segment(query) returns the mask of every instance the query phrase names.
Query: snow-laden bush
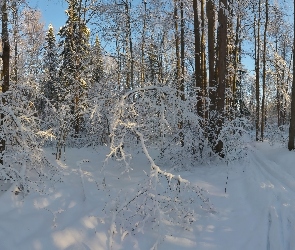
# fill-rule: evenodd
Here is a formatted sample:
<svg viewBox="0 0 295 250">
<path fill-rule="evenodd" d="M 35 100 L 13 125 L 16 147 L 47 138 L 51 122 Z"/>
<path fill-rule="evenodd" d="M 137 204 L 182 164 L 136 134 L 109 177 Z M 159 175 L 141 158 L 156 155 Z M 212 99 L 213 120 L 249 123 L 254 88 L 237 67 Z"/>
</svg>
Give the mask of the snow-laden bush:
<svg viewBox="0 0 295 250">
<path fill-rule="evenodd" d="M 110 125 L 109 117 L 111 114 L 111 109 L 112 103 L 109 98 L 96 97 L 92 97 L 89 101 L 89 106 L 85 112 L 83 116 L 84 123 L 84 133 L 87 138 L 87 145 L 97 146 L 100 145 L 109 145 Z"/>
<path fill-rule="evenodd" d="M 278 127 L 277 124 L 267 124 L 265 128 L 265 138 L 268 140 L 271 145 L 273 145 L 276 143 L 280 144 L 280 145 L 284 146 L 288 144 L 289 132 L 289 125 L 282 125 Z"/>
<path fill-rule="evenodd" d="M 70 105 L 65 102 L 59 102 L 58 114 L 55 119 L 57 124 L 56 127 L 56 138 L 57 158 L 61 158 L 61 153 L 65 148 L 66 146 L 79 148 L 87 146 L 109 145 L 110 133 L 110 118 L 113 113 L 113 106 L 116 99 L 113 95 L 112 91 L 109 90 L 109 86 L 105 86 L 105 83 L 98 86 L 98 82 L 95 86 L 89 87 L 87 95 L 80 99 L 79 108 L 76 115 L 80 117 L 79 133 L 75 135 L 74 127 L 75 119 L 71 105 Z M 102 92 L 103 85 L 106 88 Z"/>
<path fill-rule="evenodd" d="M 213 208 L 206 197 L 206 191 L 198 186 L 194 186 L 188 181 L 180 177 L 161 170 L 158 166 L 153 166 L 150 172 L 146 174 L 145 178 L 138 183 L 136 190 L 121 190 L 116 194 L 112 195 L 110 201 L 107 201 L 103 210 L 110 219 L 110 234 L 113 235 L 120 232 L 121 236 L 128 234 L 133 235 L 140 233 L 144 234 L 145 230 L 151 230 L 156 234 L 158 244 L 164 239 L 166 235 L 170 235 L 177 236 L 175 230 L 181 229 L 182 230 L 193 231 L 193 224 L 201 214 L 209 212 L 214 212 Z"/>
<path fill-rule="evenodd" d="M 36 92 L 27 85 L 17 84 L 19 85 L 12 84 L 10 91 L 0 95 L 1 100 L 6 99 L 5 103 L 1 102 L 0 107 L 3 117 L 1 124 L 1 137 L 5 142 L 5 150 L 3 154 L 3 165 L 1 166 L 0 177 L 1 181 L 9 180 L 17 183 L 18 188 L 22 191 L 26 192 L 31 189 L 43 192 L 45 191 L 45 179 L 56 181 L 61 181 L 59 174 L 57 169 L 49 163 L 43 155 L 42 144 L 44 142 L 44 138 L 52 137 L 53 135 L 50 130 L 44 131 L 39 130 L 43 121 L 38 118 L 37 111 L 33 100 L 36 100 L 34 94 Z"/>
<path fill-rule="evenodd" d="M 191 230 L 193 222 L 197 220 L 199 214 L 202 210 L 208 212 L 213 211 L 203 189 L 180 177 L 160 169 L 149 154 L 148 147 L 157 145 L 159 152 L 168 138 L 178 137 L 178 141 L 173 143 L 174 146 L 180 143 L 183 139 L 180 133 L 182 130 L 177 129 L 180 122 L 190 122 L 192 127 L 201 130 L 198 118 L 191 113 L 192 106 L 184 105 L 188 103 L 176 103 L 177 95 L 173 97 L 173 90 L 167 88 L 149 87 L 130 91 L 123 96 L 116 108 L 111 128 L 111 152 L 108 157 L 114 156 L 120 161 L 124 162 L 125 168 L 124 173 L 133 170 L 128 163 L 132 157 L 131 151 L 134 150 L 134 144 L 142 150 L 150 163 L 150 171 L 145 174 L 144 181 L 141 180 L 136 190 L 128 191 L 128 189 L 122 190 L 118 193 L 111 195 L 110 201 L 107 201 L 104 210 L 108 216 L 110 210 L 111 211 L 110 222 L 110 233 L 111 239 L 118 231 L 123 235 L 130 234 L 143 233 L 146 228 L 153 228 L 157 234 L 158 240 L 155 246 L 167 235 L 175 235 L 169 230 L 173 227 L 178 226 L 186 230 Z M 200 131 L 191 141 L 196 141 L 196 145 L 195 151 L 200 150 L 198 145 L 204 141 L 197 141 L 204 134 Z"/>
<path fill-rule="evenodd" d="M 238 160 L 247 156 L 247 144 L 251 141 L 250 130 L 251 125 L 247 119 L 238 117 L 231 120 L 225 118 L 223 126 L 217 138 L 217 142 L 219 140 L 223 142 L 223 148 L 222 153 L 226 162 L 232 162 Z"/>
<path fill-rule="evenodd" d="M 181 100 L 179 91 L 166 87 L 149 86 L 149 87 L 135 89 L 125 94 L 114 108 L 115 112 L 111 124 L 111 153 L 119 156 L 123 156 L 122 160 L 129 160 L 124 157 L 129 155 L 127 152 L 137 147 L 138 140 L 135 130 L 143 134 L 147 147 L 153 147 L 159 149 L 161 162 L 165 162 L 172 167 L 183 168 L 185 164 L 194 165 L 198 162 L 206 161 L 212 152 L 211 148 L 206 138 L 203 124 L 204 120 L 196 114 L 197 98 L 189 97 L 185 100 Z"/>
</svg>

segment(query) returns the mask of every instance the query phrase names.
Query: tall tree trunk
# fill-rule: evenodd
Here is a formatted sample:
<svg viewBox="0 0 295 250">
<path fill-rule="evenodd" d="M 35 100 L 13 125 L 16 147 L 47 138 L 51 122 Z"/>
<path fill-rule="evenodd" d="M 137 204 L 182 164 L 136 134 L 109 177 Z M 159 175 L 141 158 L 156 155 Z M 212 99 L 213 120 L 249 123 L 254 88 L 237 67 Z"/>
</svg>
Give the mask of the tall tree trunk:
<svg viewBox="0 0 295 250">
<path fill-rule="evenodd" d="M 286 98 L 284 98 L 283 92 L 286 93 L 288 92 L 288 89 L 290 77 L 291 68 L 293 57 L 293 49 L 292 51 L 289 63 L 288 68 L 283 70 L 283 78 L 282 76 L 283 81 L 281 86 L 282 90 L 281 96 L 282 104 L 282 116 L 281 114 L 282 120 L 282 125 L 285 125 L 287 121 L 286 122 L 287 114 L 287 102 Z M 284 60 L 286 60 L 286 43 L 284 43 Z M 284 80 L 285 78 L 286 76 L 286 81 Z"/>
<path fill-rule="evenodd" d="M 82 67 L 82 61 L 79 54 L 78 54 L 76 50 L 75 61 L 75 67 L 76 69 L 74 73 L 74 79 L 76 87 L 75 86 L 74 93 L 73 101 L 74 111 L 74 136 L 77 137 L 79 136 L 81 124 L 81 117 L 79 108 L 80 104 L 80 82 L 81 78 L 80 76 L 81 72 L 80 71 Z M 78 46 L 81 45 L 83 40 L 82 37 L 83 32 L 82 27 L 82 0 L 79 0 L 79 3 L 77 11 L 78 15 L 78 36 L 79 36 L 78 40 L 73 48 Z M 73 19 L 73 27 L 74 25 L 75 19 L 74 21 Z M 73 38 L 73 43 L 75 43 L 74 39 Z"/>
<path fill-rule="evenodd" d="M 134 65 L 133 50 L 133 46 L 131 30 L 131 24 L 130 9 L 131 5 L 128 0 L 127 0 L 125 4 L 125 9 L 127 17 L 127 22 L 128 42 L 129 52 L 129 56 L 128 60 L 130 65 L 128 68 L 128 73 L 130 76 L 130 84 L 129 89 L 133 89 L 134 87 Z"/>
<path fill-rule="evenodd" d="M 174 19 L 175 37 L 175 43 L 176 67 L 176 84 L 177 88 L 179 88 L 181 79 L 181 68 L 180 51 L 180 40 L 178 32 L 178 10 L 177 6 L 178 0 L 174 0 Z"/>
<path fill-rule="evenodd" d="M 209 96 L 211 104 L 209 108 L 210 110 L 214 110 L 216 107 L 215 108 L 216 96 L 216 92 L 212 89 L 217 86 L 216 85 L 215 70 L 215 15 L 214 4 L 212 0 L 208 0 L 206 6 L 206 11 L 208 22 L 208 54 L 209 84 Z"/>
<path fill-rule="evenodd" d="M 276 87 L 276 96 L 277 114 L 277 119 L 278 127 L 280 127 L 281 123 L 281 88 L 280 84 L 279 73 L 278 61 L 275 57 L 275 69 Z M 276 57 L 278 54 L 278 38 L 276 35 L 275 45 L 275 49 Z"/>
<path fill-rule="evenodd" d="M 14 50 L 14 54 L 13 71 L 13 79 L 16 85 L 18 82 L 18 24 L 18 12 L 17 1 L 13 2 L 13 7 L 12 5 L 13 13 L 13 32 Z"/>
<path fill-rule="evenodd" d="M 142 36 L 141 53 L 141 61 L 140 78 L 140 83 L 141 87 L 144 87 L 145 79 L 145 75 L 144 58 L 145 40 L 146 27 L 147 9 L 147 4 L 146 0 L 144 0 L 144 18 L 143 23 Z"/>
<path fill-rule="evenodd" d="M 185 91 L 185 82 L 184 78 L 185 72 L 185 38 L 184 40 L 185 33 L 185 29 L 184 12 L 184 7 L 183 0 L 181 0 L 180 4 L 181 18 L 181 39 L 180 44 L 182 45 L 180 46 L 181 52 L 181 78 L 179 90 L 182 92 L 181 95 L 181 99 L 184 100 L 185 100 L 184 89 Z"/>
<path fill-rule="evenodd" d="M 234 11 L 232 7 L 233 3 L 233 0 L 228 0 L 228 19 L 227 28 L 228 32 L 227 37 L 227 52 L 226 69 L 228 70 L 228 74 L 226 76 L 226 88 L 230 90 L 234 89 L 233 88 L 234 64 L 234 33 L 233 29 Z M 230 118 L 231 118 L 232 112 L 231 114 L 231 110 L 233 99 L 231 95 L 226 95 L 225 102 L 225 115 Z"/>
<path fill-rule="evenodd" d="M 201 58 L 200 31 L 200 27 L 198 11 L 198 0 L 193 0 L 194 20 L 194 38 L 195 42 L 194 46 L 195 52 L 195 85 L 197 89 L 198 93 L 196 94 L 200 97 L 197 103 L 197 112 L 199 116 L 202 116 L 202 91 L 201 72 Z"/>
<path fill-rule="evenodd" d="M 118 31 L 117 30 L 116 39 L 116 45 L 117 61 L 117 82 L 119 90 L 120 90 L 121 86 L 121 69 L 122 71 L 121 63 L 121 56 L 120 52 L 119 39 Z"/>
<path fill-rule="evenodd" d="M 2 5 L 1 12 L 2 10 L 2 43 L 3 51 L 2 56 L 3 70 L 3 74 L 2 93 L 8 92 L 9 88 L 9 80 L 10 74 L 9 70 L 10 58 L 10 45 L 9 41 L 8 20 L 7 0 L 3 0 Z M 4 113 L 1 113 L 1 125 L 0 123 L 2 135 L 0 149 L 0 164 L 3 165 L 5 150 L 6 146 L 6 142 L 4 137 L 5 135 L 3 130 L 5 125 L 4 123 L 5 115 Z M 6 101 L 4 97 L 2 99 L 2 104 L 5 105 Z"/>
<path fill-rule="evenodd" d="M 232 89 L 233 101 L 232 106 L 235 112 L 237 109 L 237 99 L 238 101 L 237 92 L 238 72 L 238 66 L 240 63 L 240 53 L 241 55 L 240 48 L 240 39 L 241 41 L 240 35 L 241 19 L 239 15 L 238 14 L 236 21 L 236 32 L 234 48 L 234 74 L 233 78 Z"/>
<path fill-rule="evenodd" d="M 223 125 L 223 121 L 225 101 L 226 76 L 227 74 L 226 64 L 227 58 L 227 22 L 228 24 L 227 15 L 227 11 L 228 7 L 227 0 L 220 0 L 219 3 L 218 19 L 219 23 L 218 30 L 218 58 L 217 62 L 218 72 L 217 98 L 216 105 L 217 103 L 217 110 L 219 117 L 216 122 L 216 131 L 218 135 Z M 223 147 L 223 142 L 219 140 L 216 146 L 216 152 L 221 154 Z"/>
<path fill-rule="evenodd" d="M 263 73 L 262 78 L 263 76 L 262 97 L 261 116 L 261 139 L 263 142 L 264 138 L 265 118 L 266 117 L 265 100 L 266 82 L 266 53 L 267 39 L 266 34 L 267 36 L 268 22 L 268 0 L 266 0 L 265 5 L 265 22 L 264 33 L 263 52 Z"/>
<path fill-rule="evenodd" d="M 2 34 L 3 52 L 2 56 L 3 66 L 3 75 L 2 92 L 4 93 L 9 90 L 9 82 L 10 74 L 9 70 L 10 58 L 10 47 L 9 38 L 8 23 L 8 19 L 7 0 L 5 0 L 3 1 L 2 10 Z"/>
<path fill-rule="evenodd" d="M 289 134 L 288 149 L 290 150 L 294 150 L 295 148 L 294 142 L 295 134 L 295 76 L 295 59 L 294 61 L 295 55 L 295 25 L 294 27 L 294 31 L 293 38 L 294 36 L 293 45 L 293 74 L 292 91 L 291 110 L 291 117 L 290 121 Z M 295 13 L 294 15 L 294 24 L 295 22 Z M 295 8 L 295 0 L 294 2 L 294 10 Z"/>
<path fill-rule="evenodd" d="M 205 0 L 201 0 L 201 80 L 202 96 L 204 97 L 206 96 L 207 84 L 207 79 L 206 60 L 206 51 L 205 32 Z M 206 108 L 205 107 L 205 98 L 203 98 L 203 105 L 202 109 L 203 113 L 203 117 L 208 117 L 207 112 L 205 112 Z"/>
<path fill-rule="evenodd" d="M 175 0 L 174 3 L 174 19 L 175 33 L 175 37 L 176 67 L 176 81 L 177 86 L 176 86 L 179 91 L 183 91 L 184 89 L 184 85 L 182 85 L 182 81 L 183 75 L 181 74 L 182 72 L 182 66 L 181 57 L 182 57 L 181 53 L 184 53 L 184 43 L 184 31 L 182 31 L 184 24 L 182 20 L 181 21 L 181 39 L 179 38 L 178 29 L 178 9 L 177 5 L 179 0 Z M 182 131 L 183 125 L 182 114 L 180 114 L 180 120 L 179 118 L 178 128 L 181 130 L 179 134 L 181 146 L 183 147 L 184 145 L 184 135 Z M 180 96 L 183 101 L 184 99 L 184 94 L 180 93 Z M 181 10 L 181 15 L 183 19 L 183 10 Z M 181 2 L 181 8 L 183 8 L 182 1 Z M 180 44 L 181 46 L 181 52 L 180 49 Z M 183 60 L 184 58 L 184 54 L 183 55 Z"/>
<path fill-rule="evenodd" d="M 256 23 L 256 17 L 255 15 L 254 25 L 254 29 L 255 49 L 255 76 L 256 96 L 256 111 L 255 116 L 256 136 L 256 141 L 260 140 L 259 139 L 259 132 L 260 112 L 260 83 L 259 85 L 260 75 L 259 77 L 260 72 L 259 68 L 260 64 L 260 29 L 261 13 L 261 9 L 260 4 L 261 6 L 261 0 L 259 0 L 258 5 L 258 17 L 257 24 Z M 253 5 L 253 10 L 254 12 L 255 8 Z M 256 31 L 256 26 L 257 26 L 257 30 Z"/>
</svg>

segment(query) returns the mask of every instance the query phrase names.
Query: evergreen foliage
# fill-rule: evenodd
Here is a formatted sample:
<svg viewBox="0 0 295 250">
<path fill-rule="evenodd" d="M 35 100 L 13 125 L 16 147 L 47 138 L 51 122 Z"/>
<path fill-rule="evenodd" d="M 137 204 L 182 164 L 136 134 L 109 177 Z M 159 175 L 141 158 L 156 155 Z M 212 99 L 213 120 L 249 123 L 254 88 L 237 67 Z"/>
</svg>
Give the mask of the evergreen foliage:
<svg viewBox="0 0 295 250">
<path fill-rule="evenodd" d="M 92 55 L 91 64 L 92 67 L 91 72 L 92 77 L 91 78 L 91 82 L 94 84 L 99 84 L 102 79 L 104 75 L 103 61 L 103 57 L 102 53 L 101 44 L 99 39 L 97 35 L 95 41 L 95 42 L 91 50 Z"/>
<path fill-rule="evenodd" d="M 59 74 L 60 84 L 59 89 L 59 93 L 62 98 L 61 104 L 69 106 L 72 117 L 70 118 L 71 125 L 74 131 L 74 136 L 78 137 L 82 128 L 82 116 L 85 106 L 85 99 L 87 96 L 87 91 L 89 87 L 88 79 L 87 79 L 90 61 L 89 58 L 90 47 L 89 43 L 90 31 L 86 26 L 85 21 L 82 17 L 82 10 L 78 0 L 68 0 L 68 10 L 66 11 L 68 18 L 65 25 L 59 30 L 60 41 L 59 45 L 61 49 L 61 66 Z"/>
<path fill-rule="evenodd" d="M 56 44 L 56 38 L 55 38 L 53 26 L 50 23 L 46 36 L 45 41 L 46 41 L 44 57 L 44 65 L 43 63 L 45 77 L 43 85 L 43 92 L 45 97 L 57 108 L 58 101 L 61 99 L 58 96 L 57 84 L 58 80 L 58 56 Z"/>
</svg>

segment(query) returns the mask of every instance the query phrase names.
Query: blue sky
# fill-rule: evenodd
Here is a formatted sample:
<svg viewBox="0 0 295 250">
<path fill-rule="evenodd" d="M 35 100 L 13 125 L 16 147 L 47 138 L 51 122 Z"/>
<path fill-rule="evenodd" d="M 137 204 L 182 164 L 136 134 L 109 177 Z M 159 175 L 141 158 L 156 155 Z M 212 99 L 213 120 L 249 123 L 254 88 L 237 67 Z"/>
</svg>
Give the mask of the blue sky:
<svg viewBox="0 0 295 250">
<path fill-rule="evenodd" d="M 47 28 L 50 23 L 54 26 L 55 32 L 58 32 L 60 27 L 64 25 L 66 21 L 66 16 L 65 11 L 67 8 L 67 2 L 64 0 L 27 0 L 28 3 L 31 7 L 39 9 L 41 11 L 45 25 Z M 248 69 L 249 70 L 254 70 L 254 61 L 248 56 L 244 57 L 243 58 L 242 62 Z M 293 17 L 293 5 L 291 5 L 289 9 L 291 17 L 292 16 Z M 292 3 L 290 0 L 287 0 L 287 5 Z M 293 18 L 290 20 L 293 21 Z"/>
<path fill-rule="evenodd" d="M 47 28 L 50 22 L 53 26 L 56 32 L 60 29 L 59 28 L 65 24 L 66 18 L 65 11 L 67 7 L 67 3 L 63 0 L 28 0 L 28 5 L 32 7 L 40 10 L 42 14 L 44 23 Z"/>
</svg>

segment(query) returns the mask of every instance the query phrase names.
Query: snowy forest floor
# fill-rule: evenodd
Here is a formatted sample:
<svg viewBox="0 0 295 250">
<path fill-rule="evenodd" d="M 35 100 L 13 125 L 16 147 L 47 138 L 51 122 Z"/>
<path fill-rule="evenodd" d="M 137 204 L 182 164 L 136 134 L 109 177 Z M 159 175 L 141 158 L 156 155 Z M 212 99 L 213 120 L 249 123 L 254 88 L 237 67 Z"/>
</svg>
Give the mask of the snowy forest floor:
<svg viewBox="0 0 295 250">
<path fill-rule="evenodd" d="M 278 145 L 271 146 L 267 143 L 253 143 L 249 146 L 248 158 L 228 165 L 213 163 L 196 167 L 189 171 L 183 171 L 174 173 L 207 190 L 204 195 L 208 197 L 214 209 L 214 212 L 195 211 L 198 215 L 190 231 L 181 230 L 165 224 L 163 231 L 155 231 L 147 226 L 139 233 L 134 236 L 126 231 L 112 228 L 112 217 L 107 209 L 108 205 L 115 196 L 127 189 L 132 193 L 145 176 L 144 171 L 149 172 L 150 165 L 144 154 L 135 152 L 130 165 L 134 169 L 128 174 L 119 175 L 122 169 L 115 167 L 119 164 L 113 159 L 109 159 L 104 168 L 104 172 L 100 171 L 109 149 L 101 148 L 95 150 L 90 148 L 74 149 L 66 148 L 66 159 L 56 160 L 52 150 L 48 148 L 44 149 L 44 153 L 49 161 L 60 169 L 63 182 L 57 183 L 44 194 L 32 191 L 26 196 L 13 194 L 13 187 L 0 195 L 0 250 L 42 250 L 65 249 L 70 250 L 139 249 L 143 250 L 150 249 L 155 245 L 159 249 L 177 250 L 182 249 L 192 249 L 251 250 L 255 249 L 278 250 L 291 250 L 295 248 L 295 154 Z M 166 166 L 160 166 L 163 170 Z"/>
</svg>

